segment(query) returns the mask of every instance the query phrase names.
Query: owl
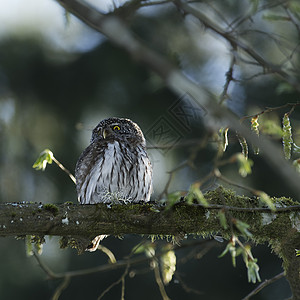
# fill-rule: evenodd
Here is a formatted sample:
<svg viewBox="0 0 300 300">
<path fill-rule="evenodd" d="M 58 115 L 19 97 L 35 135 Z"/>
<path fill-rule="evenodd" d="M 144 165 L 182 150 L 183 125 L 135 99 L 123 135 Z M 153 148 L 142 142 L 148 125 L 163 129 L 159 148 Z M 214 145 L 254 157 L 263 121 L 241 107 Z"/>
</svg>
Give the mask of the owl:
<svg viewBox="0 0 300 300">
<path fill-rule="evenodd" d="M 90 144 L 83 152 L 79 158 L 75 169 L 76 185 L 79 200 L 81 204 L 110 203 L 122 203 L 145 201 L 149 201 L 152 193 L 152 167 L 146 151 L 146 146 L 145 139 L 141 130 L 137 124 L 128 119 L 120 118 L 108 118 L 100 122 L 93 130 Z M 97 238 L 101 240 L 104 236 L 98 236 L 93 240 L 94 248 L 99 242 Z M 94 251 L 95 249 L 89 250 Z"/>
</svg>

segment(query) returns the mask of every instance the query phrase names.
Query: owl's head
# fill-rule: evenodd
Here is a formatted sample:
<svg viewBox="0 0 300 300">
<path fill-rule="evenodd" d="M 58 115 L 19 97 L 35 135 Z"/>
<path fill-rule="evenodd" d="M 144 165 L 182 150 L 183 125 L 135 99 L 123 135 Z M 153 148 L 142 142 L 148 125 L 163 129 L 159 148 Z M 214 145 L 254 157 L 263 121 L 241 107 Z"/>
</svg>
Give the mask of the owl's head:
<svg viewBox="0 0 300 300">
<path fill-rule="evenodd" d="M 145 147 L 145 139 L 141 130 L 137 124 L 133 122 L 129 119 L 112 117 L 114 118 L 110 118 L 102 120 L 93 130 L 91 141 L 92 142 L 100 139 L 101 140 L 113 141 L 116 140 L 127 140 L 131 142 L 135 142 Z"/>
</svg>

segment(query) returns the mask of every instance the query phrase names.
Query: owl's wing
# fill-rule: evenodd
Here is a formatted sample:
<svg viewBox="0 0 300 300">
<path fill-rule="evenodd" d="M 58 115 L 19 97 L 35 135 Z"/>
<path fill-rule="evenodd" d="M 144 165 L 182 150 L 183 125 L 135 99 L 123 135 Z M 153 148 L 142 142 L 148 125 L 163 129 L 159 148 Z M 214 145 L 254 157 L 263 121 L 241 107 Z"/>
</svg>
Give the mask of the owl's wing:
<svg viewBox="0 0 300 300">
<path fill-rule="evenodd" d="M 105 151 L 96 145 L 96 144 L 92 143 L 83 151 L 78 160 L 75 169 L 76 187 L 78 195 L 78 199 L 81 204 L 85 204 L 86 203 L 85 194 L 85 188 L 87 184 L 87 179 L 88 179 L 92 169 L 96 162 L 97 160 L 99 163 L 99 160 L 103 159 L 103 151 Z"/>
</svg>

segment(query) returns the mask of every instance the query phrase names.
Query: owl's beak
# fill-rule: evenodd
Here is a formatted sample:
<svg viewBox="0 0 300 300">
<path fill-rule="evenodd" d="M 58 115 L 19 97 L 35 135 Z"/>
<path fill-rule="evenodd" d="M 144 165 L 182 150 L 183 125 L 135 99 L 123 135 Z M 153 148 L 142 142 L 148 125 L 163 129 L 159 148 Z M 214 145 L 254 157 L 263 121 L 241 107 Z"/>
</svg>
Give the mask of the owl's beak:
<svg viewBox="0 0 300 300">
<path fill-rule="evenodd" d="M 104 139 L 107 137 L 108 133 L 109 133 L 107 129 L 103 129 L 102 135 Z"/>
</svg>

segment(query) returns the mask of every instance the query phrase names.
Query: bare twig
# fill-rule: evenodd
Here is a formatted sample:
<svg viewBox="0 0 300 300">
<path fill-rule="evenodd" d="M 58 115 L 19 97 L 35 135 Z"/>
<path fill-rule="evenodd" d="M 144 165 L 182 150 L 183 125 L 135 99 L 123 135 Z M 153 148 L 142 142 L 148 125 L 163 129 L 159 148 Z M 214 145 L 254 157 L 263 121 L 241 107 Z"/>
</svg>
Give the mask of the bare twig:
<svg viewBox="0 0 300 300">
<path fill-rule="evenodd" d="M 74 183 L 75 184 L 76 184 L 76 180 L 75 178 L 69 170 L 62 165 L 64 164 L 62 164 L 53 156 L 52 158 L 54 162 L 58 165 L 58 167 L 66 173 L 67 173 L 70 178 Z"/>
<path fill-rule="evenodd" d="M 169 177 L 167 183 L 166 183 L 164 188 L 163 190 L 158 197 L 158 201 L 159 200 L 163 199 L 164 196 L 168 197 L 168 190 L 172 180 L 174 173 L 175 172 L 169 172 Z"/>
<path fill-rule="evenodd" d="M 300 26 L 297 21 L 293 14 L 292 13 L 285 4 L 284 8 L 291 22 L 294 26 L 296 29 L 298 33 L 299 38 L 300 36 Z"/>
<path fill-rule="evenodd" d="M 163 299 L 164 300 L 170 300 L 170 299 L 167 294 L 165 290 L 165 288 L 160 274 L 159 265 L 158 261 L 154 258 L 152 261 L 153 269 L 154 269 L 155 279 L 160 291 L 161 295 Z"/>
<path fill-rule="evenodd" d="M 247 13 L 246 15 L 241 18 L 240 17 L 236 18 L 232 23 L 231 21 L 230 27 L 232 27 L 234 32 L 241 24 L 250 19 L 254 15 L 251 13 Z M 279 6 L 280 6 L 288 2 L 290 0 L 282 0 L 275 2 L 276 1 L 272 1 L 272 3 L 269 3 L 265 4 L 258 8 L 257 12 L 260 12 L 264 10 L 273 8 Z"/>
<path fill-rule="evenodd" d="M 104 246 L 100 244 L 99 244 L 97 249 L 100 250 L 108 256 L 110 263 L 116 263 L 116 259 L 114 255 L 111 250 Z"/>
<path fill-rule="evenodd" d="M 295 107 L 300 105 L 299 101 L 294 103 L 287 103 L 283 105 L 276 107 L 267 107 L 265 110 L 261 111 L 254 115 L 245 116 L 240 119 L 241 121 L 242 122 L 247 119 L 255 117 L 263 114 L 272 112 L 278 110 L 285 109 L 283 108 L 291 107 L 292 111 L 296 108 Z"/>
<path fill-rule="evenodd" d="M 70 277 L 66 276 L 62 282 L 57 288 L 54 293 L 51 299 L 52 300 L 58 300 L 60 296 L 64 289 L 65 290 L 67 288 L 70 282 Z"/>
<path fill-rule="evenodd" d="M 260 284 L 250 293 L 241 300 L 248 300 L 253 296 L 257 294 L 259 292 L 264 288 L 269 285 L 282 278 L 285 276 L 285 272 L 282 272 L 270 279 L 266 280 Z"/>
<path fill-rule="evenodd" d="M 53 279 L 66 277 L 67 276 L 58 277 L 56 273 L 52 272 L 48 267 L 48 266 L 44 264 L 42 260 L 40 258 L 38 254 L 34 251 L 33 250 L 33 255 L 37 261 L 42 270 L 48 275 L 49 279 Z"/>
<path fill-rule="evenodd" d="M 122 276 L 121 285 L 122 283 L 121 292 L 121 300 L 125 300 L 125 276 Z"/>
<path fill-rule="evenodd" d="M 176 271 L 174 275 L 175 277 L 178 281 L 184 290 L 188 293 L 192 293 L 198 295 L 203 295 L 204 293 L 196 289 L 190 287 L 183 281 L 182 277 L 179 273 L 179 272 Z"/>
<path fill-rule="evenodd" d="M 222 104 L 228 97 L 228 89 L 231 82 L 232 80 L 233 82 L 233 72 L 234 66 L 236 62 L 236 58 L 234 54 L 232 54 L 231 57 L 230 65 L 228 70 L 226 73 L 226 80 L 224 85 L 223 90 L 220 96 L 220 100 L 219 103 Z M 234 51 L 233 49 L 232 51 Z"/>
<path fill-rule="evenodd" d="M 112 288 L 120 283 L 122 284 L 121 287 L 121 300 L 124 300 L 125 288 L 125 277 L 127 276 L 129 269 L 130 265 L 129 261 L 126 266 L 126 268 L 124 272 L 118 280 L 114 282 L 102 292 L 100 296 L 96 299 L 101 300 L 105 295 L 105 294 L 109 292 Z"/>
<path fill-rule="evenodd" d="M 242 50 L 261 66 L 265 69 L 270 70 L 275 74 L 295 88 L 295 90 L 300 91 L 300 85 L 292 79 L 289 74 L 282 70 L 282 68 L 269 62 L 260 55 L 255 49 L 250 47 L 241 39 L 237 39 L 234 35 L 229 32 L 227 32 L 222 28 L 216 24 L 210 19 L 202 12 L 194 7 L 182 1 L 178 0 L 179 1 L 175 1 L 176 5 L 186 13 L 194 16 L 200 20 L 204 26 L 210 29 L 222 37 L 230 43 L 234 48 Z"/>
<path fill-rule="evenodd" d="M 250 192 L 254 195 L 256 195 L 257 194 L 255 189 L 251 188 L 250 187 L 239 184 L 228 179 L 224 176 L 223 176 L 219 170 L 220 169 L 215 169 L 214 172 L 215 177 L 228 184 L 232 186 L 233 186 L 246 190 Z"/>
</svg>

